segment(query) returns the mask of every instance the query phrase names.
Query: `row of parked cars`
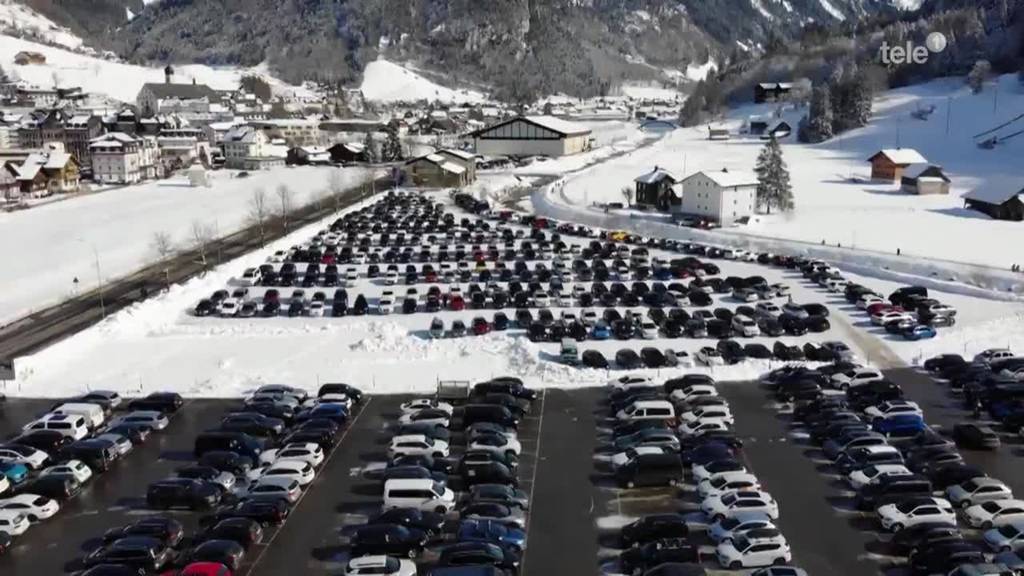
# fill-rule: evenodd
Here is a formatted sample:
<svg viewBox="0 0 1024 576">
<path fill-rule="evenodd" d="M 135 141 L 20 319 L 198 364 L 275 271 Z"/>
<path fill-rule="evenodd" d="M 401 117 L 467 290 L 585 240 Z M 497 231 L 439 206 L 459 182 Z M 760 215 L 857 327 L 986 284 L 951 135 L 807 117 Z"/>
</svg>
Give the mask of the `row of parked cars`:
<svg viewBox="0 0 1024 576">
<path fill-rule="evenodd" d="M 731 432 L 734 419 L 727 400 L 719 395 L 715 381 L 707 375 L 689 374 L 659 384 L 646 376 L 626 375 L 608 381 L 607 409 L 612 423 L 607 440 L 612 474 L 620 487 L 627 489 L 649 486 L 668 486 L 682 488 L 687 481 L 695 493 L 699 510 L 707 520 L 707 529 L 697 531 L 682 513 L 668 511 L 639 518 L 620 529 L 619 571 L 629 574 L 654 574 L 668 563 L 699 564 L 702 560 L 700 549 L 703 539 L 711 540 L 716 561 L 725 569 L 762 568 L 754 574 L 806 574 L 801 570 L 785 565 L 793 559 L 787 541 L 775 523 L 779 516 L 779 505 L 741 460 L 742 442 Z"/>
<path fill-rule="evenodd" d="M 968 360 L 957 354 L 944 354 L 924 361 L 923 367 L 947 385 L 951 394 L 959 396 L 965 409 L 973 410 L 979 415 L 985 413 L 1005 431 L 1012 434 L 1024 434 L 1024 358 L 1017 356 L 1008 348 L 992 348 L 983 351 Z"/>
<path fill-rule="evenodd" d="M 888 544 L 893 555 L 905 556 L 913 574 L 953 574 L 957 576 L 1000 572 L 975 571 L 990 560 L 988 552 L 1007 553 L 1024 545 L 1015 535 L 1024 528 L 1024 501 L 1014 499 L 1011 489 L 1003 482 L 964 462 L 957 448 L 994 449 L 1000 442 L 990 429 L 973 422 L 958 423 L 946 437 L 926 425 L 920 405 L 903 398 L 902 390 L 874 369 L 849 362 L 840 362 L 814 369 L 792 365 L 768 373 L 762 380 L 771 389 L 801 389 L 793 405 L 793 420 L 805 428 L 810 442 L 819 446 L 825 459 L 840 473 L 853 492 L 853 507 L 874 514 L 883 530 L 893 534 Z M 983 530 L 981 541 L 973 541 L 957 527 L 958 517 L 971 528 Z M 825 387 L 839 388 L 842 394 L 824 394 Z M 806 387 L 797 385 L 797 381 L 812 384 Z"/>
<path fill-rule="evenodd" d="M 351 576 L 369 574 L 414 576 L 418 569 L 413 560 L 421 558 L 428 549 L 437 553 L 436 566 L 429 573 L 435 576 L 475 575 L 493 576 L 518 574 L 521 556 L 526 547 L 526 516 L 530 497 L 519 488 L 518 468 L 522 450 L 518 428 L 537 396 L 517 378 L 504 377 L 476 384 L 467 396 L 448 396 L 460 400 L 457 405 L 437 398 L 418 398 L 403 403 L 396 421 L 390 423 L 386 466 L 379 474 L 382 507 L 364 524 L 346 527 L 350 553 L 345 573 Z"/>
<path fill-rule="evenodd" d="M 304 391 L 286 385 L 267 385 L 256 389 L 244 402 L 243 408 L 227 412 L 215 428 L 198 433 L 194 441 L 194 462 L 176 469 L 171 476 L 148 485 L 145 497 L 147 510 L 179 510 L 203 512 L 197 532 L 186 534 L 180 521 L 166 514 L 145 516 L 127 525 L 111 528 L 100 539 L 100 544 L 81 559 L 85 576 L 106 576 L 159 573 L 174 576 L 225 576 L 238 571 L 249 549 L 262 541 L 266 527 L 282 523 L 327 457 L 350 413 L 363 398 L 359 389 L 343 384 L 324 384 L 314 398 Z"/>
<path fill-rule="evenodd" d="M 157 393 L 125 403 L 117 392 L 99 390 L 55 404 L 50 410 L 24 425 L 20 434 L 0 444 L 0 552 L 8 548 L 12 539 L 26 533 L 33 524 L 50 519 L 58 513 L 64 503 L 76 497 L 86 484 L 97 479 L 119 460 L 131 453 L 134 447 L 146 441 L 150 435 L 166 428 L 170 417 L 182 404 L 181 396 L 171 393 Z"/>
</svg>

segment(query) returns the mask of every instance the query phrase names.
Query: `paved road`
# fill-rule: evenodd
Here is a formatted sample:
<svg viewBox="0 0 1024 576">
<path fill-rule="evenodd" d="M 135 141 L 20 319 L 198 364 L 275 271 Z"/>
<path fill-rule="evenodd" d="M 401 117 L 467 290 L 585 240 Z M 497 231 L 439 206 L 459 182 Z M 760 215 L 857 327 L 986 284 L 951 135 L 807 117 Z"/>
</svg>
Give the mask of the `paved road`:
<svg viewBox="0 0 1024 576">
<path fill-rule="evenodd" d="M 122 278 L 108 282 L 99 288 L 0 327 L 0 367 L 7 366 L 17 357 L 34 352 L 96 323 L 105 316 L 137 302 L 173 283 L 180 283 L 206 270 L 208 266 L 201 263 L 199 250 L 190 250 L 163 262 L 153 264 Z M 390 185 L 390 180 L 380 179 L 371 189 L 353 188 L 342 193 L 336 201 L 326 200 L 317 205 L 311 204 L 295 210 L 289 219 L 289 228 L 276 225 L 266 226 L 265 242 L 273 241 L 300 227 L 323 219 L 335 212 L 358 202 L 371 195 L 373 190 L 381 190 Z M 255 250 L 264 245 L 257 226 L 252 226 L 212 242 L 207 250 L 209 265 L 227 261 Z"/>
</svg>

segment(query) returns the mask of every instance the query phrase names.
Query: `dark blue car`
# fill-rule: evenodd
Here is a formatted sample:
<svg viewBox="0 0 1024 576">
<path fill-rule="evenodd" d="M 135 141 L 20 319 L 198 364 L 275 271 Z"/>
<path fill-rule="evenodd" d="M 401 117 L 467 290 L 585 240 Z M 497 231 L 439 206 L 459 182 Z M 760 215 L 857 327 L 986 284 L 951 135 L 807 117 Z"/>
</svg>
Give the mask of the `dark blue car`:
<svg viewBox="0 0 1024 576">
<path fill-rule="evenodd" d="M 911 437 L 926 430 L 927 426 L 920 415 L 912 414 L 900 414 L 886 418 L 877 420 L 873 423 L 873 427 L 877 432 L 889 437 Z"/>
<path fill-rule="evenodd" d="M 525 548 L 526 538 L 524 530 L 492 520 L 465 520 L 460 523 L 457 533 L 457 541 L 462 542 L 483 542 L 496 543 L 515 548 L 521 551 Z"/>
<path fill-rule="evenodd" d="M 608 325 L 603 322 L 599 322 L 593 326 L 591 333 L 592 339 L 597 340 L 608 340 L 611 336 L 611 331 Z"/>
<path fill-rule="evenodd" d="M 316 406 L 296 416 L 295 421 L 300 422 L 312 419 L 324 419 L 332 421 L 340 425 L 346 422 L 349 414 L 348 410 L 343 404 L 336 404 L 328 403 Z"/>
</svg>

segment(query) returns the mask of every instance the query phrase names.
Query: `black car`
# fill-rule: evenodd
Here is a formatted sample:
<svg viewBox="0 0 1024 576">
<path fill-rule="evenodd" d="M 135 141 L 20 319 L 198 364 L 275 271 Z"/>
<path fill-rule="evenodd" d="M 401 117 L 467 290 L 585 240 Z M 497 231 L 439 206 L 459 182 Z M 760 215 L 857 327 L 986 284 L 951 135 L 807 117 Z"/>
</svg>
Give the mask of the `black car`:
<svg viewBox="0 0 1024 576">
<path fill-rule="evenodd" d="M 233 518 L 248 518 L 258 522 L 262 525 L 279 524 L 283 523 L 289 514 L 289 505 L 282 499 L 267 499 L 265 500 L 246 500 L 225 508 L 220 509 L 214 513 L 200 518 L 199 524 L 204 527 L 212 526 L 226 519 Z"/>
<path fill-rule="evenodd" d="M 219 540 L 229 540 L 235 542 L 246 549 L 261 541 L 263 534 L 263 530 L 260 523 L 250 518 L 235 517 L 237 518 L 227 518 L 207 527 L 197 538 L 198 541 Z"/>
<path fill-rule="evenodd" d="M 240 476 L 244 475 L 253 468 L 253 462 L 251 458 L 234 452 L 226 451 L 210 451 L 205 453 L 198 459 L 198 464 L 204 466 L 208 466 Z"/>
<path fill-rule="evenodd" d="M 40 450 L 49 454 L 55 454 L 63 448 L 73 443 L 73 439 L 56 430 L 34 430 L 22 434 L 10 440 L 11 443 L 26 446 Z"/>
<path fill-rule="evenodd" d="M 922 543 L 933 542 L 939 539 L 951 539 L 962 540 L 963 536 L 958 528 L 947 523 L 933 522 L 926 522 L 906 528 L 895 533 L 890 541 L 890 546 L 893 552 L 899 555 L 906 555 L 918 548 Z"/>
<path fill-rule="evenodd" d="M 491 566 L 517 572 L 520 559 L 520 555 L 514 548 L 493 543 L 481 542 L 461 542 L 444 547 L 441 551 L 438 562 L 439 566 Z"/>
<path fill-rule="evenodd" d="M 805 335 L 808 330 L 806 324 L 803 319 L 795 315 L 788 313 L 784 313 L 778 317 L 778 321 L 786 334 L 797 336 Z"/>
<path fill-rule="evenodd" d="M 79 494 L 82 490 L 82 486 L 78 481 L 73 478 L 64 476 L 42 476 L 21 487 L 22 493 L 26 493 L 38 495 L 62 502 L 69 500 Z"/>
<path fill-rule="evenodd" d="M 528 497 L 524 491 L 502 484 L 476 484 L 470 488 L 467 498 L 469 502 L 474 503 L 491 502 L 501 504 L 508 507 L 519 508 L 523 510 L 527 510 L 529 506 Z"/>
<path fill-rule="evenodd" d="M 1001 443 L 998 434 L 989 427 L 973 423 L 962 423 L 954 426 L 952 436 L 957 445 L 961 447 L 979 450 L 995 450 L 999 448 Z"/>
<path fill-rule="evenodd" d="M 467 486 L 472 486 L 478 484 L 499 484 L 513 487 L 518 485 L 518 479 L 516 474 L 507 466 L 499 462 L 488 462 L 463 469 L 462 481 Z"/>
<path fill-rule="evenodd" d="M 416 466 L 425 468 L 431 471 L 447 474 L 453 472 L 453 465 L 450 460 L 442 458 L 435 458 L 427 454 L 410 454 L 412 455 L 397 456 L 391 459 L 388 463 L 388 467 L 397 467 Z"/>
<path fill-rule="evenodd" d="M 956 541 L 937 544 L 917 551 L 911 555 L 909 564 L 914 575 L 925 575 L 938 573 L 946 574 L 961 564 L 981 563 L 985 562 L 984 550 L 978 545 L 973 543 Z"/>
<path fill-rule="evenodd" d="M 202 562 L 210 562 L 222 564 L 227 567 L 233 572 L 237 571 L 245 554 L 245 548 L 236 541 L 227 539 L 212 539 L 201 542 L 194 547 L 182 553 L 183 563 Z"/>
<path fill-rule="evenodd" d="M 412 423 L 400 425 L 394 432 L 394 436 L 411 435 L 424 435 L 431 439 L 440 440 L 447 442 L 451 441 L 451 431 L 448 429 L 429 422 L 412 422 Z"/>
<path fill-rule="evenodd" d="M 175 519 L 159 516 L 154 516 L 141 519 L 130 524 L 108 530 L 102 537 L 102 543 L 107 544 L 123 538 L 135 536 L 144 536 L 157 539 L 171 547 L 177 546 L 183 540 L 184 532 L 182 524 Z"/>
<path fill-rule="evenodd" d="M 102 472 L 107 470 L 111 464 L 120 457 L 119 452 L 110 444 L 106 441 L 97 439 L 85 439 L 73 443 L 61 449 L 56 460 L 65 461 L 77 459 L 85 463 L 95 472 Z"/>
<path fill-rule="evenodd" d="M 208 509 L 214 507 L 221 501 L 223 490 L 216 484 L 186 478 L 174 478 L 151 483 L 147 490 L 146 500 L 149 507 L 159 509 L 165 509 L 179 507 L 190 509 Z"/>
<path fill-rule="evenodd" d="M 718 342 L 716 348 L 721 355 L 726 364 L 736 364 L 745 360 L 747 357 L 743 346 L 734 340 L 725 339 Z"/>
<path fill-rule="evenodd" d="M 359 527 L 352 536 L 350 542 L 350 553 L 352 557 L 381 554 L 401 556 L 414 558 L 422 552 L 428 540 L 427 534 L 423 531 L 397 524 L 371 524 Z"/>
<path fill-rule="evenodd" d="M 89 553 L 83 560 L 83 565 L 87 568 L 105 564 L 120 564 L 155 572 L 159 571 L 170 563 L 173 558 L 173 551 L 164 543 L 158 539 L 142 536 L 134 536 L 120 539 L 96 549 Z"/>
<path fill-rule="evenodd" d="M 602 369 L 606 369 L 609 367 L 609 363 L 603 354 L 597 350 L 585 350 L 581 357 L 583 366 L 590 368 Z"/>
<path fill-rule="evenodd" d="M 642 362 L 640 357 L 633 349 L 621 349 L 616 353 L 615 362 L 619 368 L 628 370 L 642 367 Z"/>
<path fill-rule="evenodd" d="M 807 312 L 810 317 L 829 317 L 829 309 L 825 305 L 818 303 L 811 303 L 803 305 L 803 309 Z"/>
<path fill-rule="evenodd" d="M 743 352 L 747 357 L 755 359 L 771 359 L 773 356 L 772 351 L 762 344 L 758 343 L 749 343 L 743 346 Z"/>
<path fill-rule="evenodd" d="M 796 345 L 788 345 L 778 340 L 773 346 L 772 350 L 775 357 L 780 360 L 789 361 L 798 361 L 804 359 L 804 354 L 802 349 Z"/>
<path fill-rule="evenodd" d="M 320 386 L 316 397 L 321 397 L 327 394 L 343 394 L 356 403 L 362 402 L 363 396 L 363 391 L 349 384 L 341 383 L 328 383 Z"/>
<path fill-rule="evenodd" d="M 128 409 L 135 411 L 158 411 L 168 415 L 176 412 L 184 405 L 184 399 L 180 394 L 169 392 L 154 392 L 142 398 L 131 400 L 128 404 Z"/>
<path fill-rule="evenodd" d="M 817 316 L 813 315 L 803 320 L 804 324 L 808 331 L 814 333 L 819 333 L 827 331 L 831 328 L 830 322 L 828 320 L 825 316 Z"/>
<path fill-rule="evenodd" d="M 688 524 L 682 514 L 667 513 L 665 514 L 656 514 L 644 516 L 626 525 L 621 529 L 620 536 L 621 546 L 627 548 L 665 538 L 687 538 L 689 534 Z"/>
<path fill-rule="evenodd" d="M 371 525 L 378 524 L 391 524 L 405 526 L 421 531 L 431 537 L 439 537 L 442 533 L 445 519 L 443 514 L 411 508 L 392 508 L 370 519 L 367 523 Z"/>
<path fill-rule="evenodd" d="M 644 347 L 640 353 L 641 359 L 645 367 L 650 368 L 660 368 L 666 366 L 666 358 L 663 352 L 653 347 Z"/>
</svg>

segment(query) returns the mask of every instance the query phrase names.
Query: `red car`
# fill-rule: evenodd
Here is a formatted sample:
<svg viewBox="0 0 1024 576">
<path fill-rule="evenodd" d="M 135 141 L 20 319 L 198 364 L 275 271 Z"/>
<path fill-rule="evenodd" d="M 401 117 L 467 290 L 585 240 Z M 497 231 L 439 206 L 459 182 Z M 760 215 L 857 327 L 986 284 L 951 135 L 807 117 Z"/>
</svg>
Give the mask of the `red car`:
<svg viewBox="0 0 1024 576">
<path fill-rule="evenodd" d="M 454 295 L 449 301 L 449 309 L 453 311 L 459 311 L 464 310 L 465 306 L 465 302 L 462 296 L 458 295 Z"/>
<path fill-rule="evenodd" d="M 484 335 L 490 332 L 492 328 L 490 324 L 482 317 L 475 317 L 472 322 L 471 329 L 475 336 Z"/>
<path fill-rule="evenodd" d="M 279 294 L 278 290 L 274 289 L 269 289 L 264 294 L 263 301 L 265 304 L 271 302 L 275 302 L 279 301 Z"/>
<path fill-rule="evenodd" d="M 882 311 L 889 311 L 902 312 L 904 309 L 892 305 L 887 303 L 875 303 L 867 307 L 866 311 L 870 317 L 870 315 L 874 315 Z"/>
<path fill-rule="evenodd" d="M 232 576 L 232 571 L 222 564 L 215 562 L 196 562 L 191 564 L 180 570 L 173 570 L 162 573 L 161 576 Z"/>
</svg>

